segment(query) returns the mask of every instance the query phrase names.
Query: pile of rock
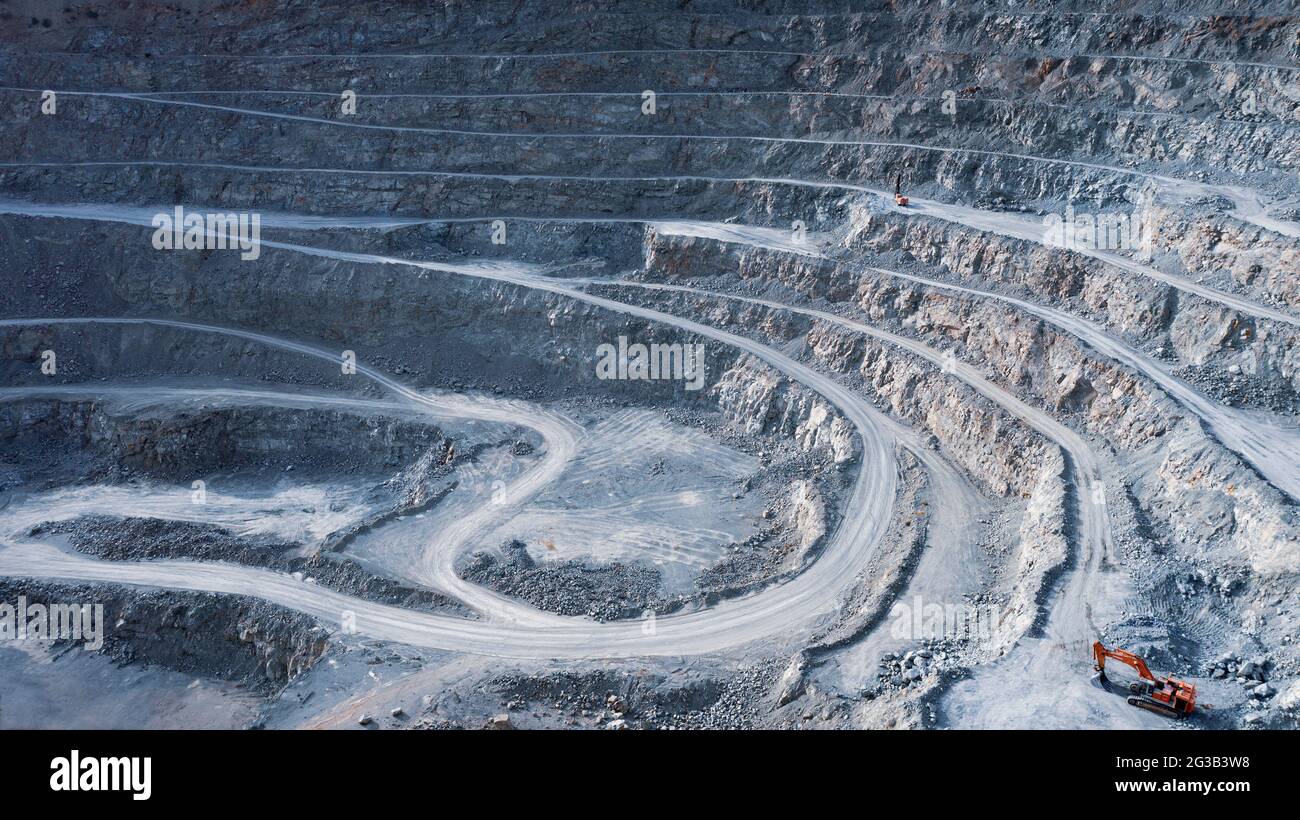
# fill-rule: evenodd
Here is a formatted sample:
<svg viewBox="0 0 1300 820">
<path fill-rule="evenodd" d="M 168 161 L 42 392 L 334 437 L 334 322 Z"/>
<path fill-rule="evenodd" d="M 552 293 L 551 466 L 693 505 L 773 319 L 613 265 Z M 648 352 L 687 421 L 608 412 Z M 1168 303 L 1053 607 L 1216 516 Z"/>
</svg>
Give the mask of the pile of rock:
<svg viewBox="0 0 1300 820">
<path fill-rule="evenodd" d="M 1218 657 L 1208 670 L 1210 677 L 1216 680 L 1234 681 L 1242 686 L 1247 695 L 1247 712 L 1243 719 L 1248 724 L 1258 724 L 1264 721 L 1264 713 L 1270 704 L 1270 700 L 1277 694 L 1277 688 L 1268 682 L 1268 670 L 1271 663 L 1263 656 L 1250 659 L 1244 659 L 1234 652 L 1226 652 Z"/>
<path fill-rule="evenodd" d="M 708 730 L 753 728 L 760 725 L 762 719 L 774 704 L 773 693 L 777 691 L 783 669 L 788 668 L 788 662 L 772 658 L 734 673 L 717 675 L 700 682 L 699 686 L 679 689 L 685 697 L 684 702 L 662 697 L 638 704 L 636 711 L 641 727 L 668 730 L 704 729 Z"/>
<path fill-rule="evenodd" d="M 948 640 L 939 639 L 924 642 L 919 648 L 900 653 L 886 653 L 880 661 L 877 676 L 881 689 L 903 689 L 922 681 L 928 676 L 939 673 L 956 659 Z"/>
<path fill-rule="evenodd" d="M 1266 688 L 1268 660 L 1264 656 L 1245 661 L 1234 652 L 1225 652 L 1207 670 L 1210 677 L 1216 680 L 1234 680 L 1253 691 Z M 1260 696 L 1268 696 L 1262 692 Z"/>
<path fill-rule="evenodd" d="M 657 568 L 642 562 L 616 562 L 600 564 L 574 560 L 538 562 L 534 560 L 523 543 L 516 540 L 503 544 L 501 558 L 485 552 L 477 552 L 457 571 L 465 580 L 482 585 L 508 596 L 520 599 L 541 610 L 571 616 L 587 616 L 602 622 L 641 617 L 645 612 L 668 613 L 680 608 L 685 601 L 681 596 L 665 597 L 662 592 L 661 574 Z"/>
</svg>

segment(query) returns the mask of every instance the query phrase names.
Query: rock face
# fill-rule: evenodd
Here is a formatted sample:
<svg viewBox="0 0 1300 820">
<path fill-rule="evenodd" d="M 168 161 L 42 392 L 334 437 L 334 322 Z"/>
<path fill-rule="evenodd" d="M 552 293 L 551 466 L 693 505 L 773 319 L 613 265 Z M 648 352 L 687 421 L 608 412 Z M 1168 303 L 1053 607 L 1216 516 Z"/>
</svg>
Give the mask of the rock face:
<svg viewBox="0 0 1300 820">
<path fill-rule="evenodd" d="M 1288 273 L 1300 269 L 1300 253 L 1293 243 L 1264 228 L 1230 219 L 1192 219 L 1179 209 L 1155 208 L 1155 247 L 1176 254 L 1182 269 L 1202 277 L 1220 277 L 1225 272 L 1243 291 L 1264 302 L 1300 307 L 1300 280 Z"/>
<path fill-rule="evenodd" d="M 1069 555 L 1069 544 L 1065 533 L 1067 488 L 1064 462 L 1059 453 L 1045 461 L 1040 471 L 1037 485 L 1031 493 L 1019 530 L 1019 540 L 1007 588 L 1008 604 L 991 638 L 991 648 L 995 653 L 1006 649 L 1032 628 L 1042 611 L 1040 605 L 1050 580 L 1062 567 Z"/>
<path fill-rule="evenodd" d="M 722 375 L 713 389 L 724 412 L 751 435 L 771 435 L 792 440 L 805 451 L 822 450 L 828 452 L 836 464 L 848 462 L 856 456 L 852 427 L 820 396 L 774 372 L 761 362 L 746 357 Z"/>
<path fill-rule="evenodd" d="M 978 279 L 993 284 L 1010 295 L 1030 297 L 1043 293 L 1054 300 L 1077 304 L 1081 314 L 1138 343 L 1163 343 L 1190 372 L 1212 373 L 1236 363 L 1261 390 L 1293 396 L 1300 387 L 1295 327 L 1264 320 L 1256 320 L 1097 260 L 1043 247 L 1037 243 L 982 233 L 936 220 L 901 219 L 895 215 L 859 211 L 849 242 L 903 262 L 915 260 L 960 280 Z M 973 325 L 955 322 L 944 325 L 965 334 Z M 1280 251 L 1274 250 L 1273 262 L 1286 270 Z M 1279 291 L 1255 287 L 1249 289 L 1257 296 Z M 1218 247 L 1211 237 L 1204 237 L 1204 247 Z M 1292 286 L 1288 284 L 1278 290 L 1285 295 Z M 997 328 L 1003 323 L 983 325 Z"/>
<path fill-rule="evenodd" d="M 445 452 L 450 443 L 438 428 L 411 419 L 374 417 L 302 408 L 231 407 L 205 406 L 193 412 L 142 412 L 137 408 L 118 408 L 99 400 L 32 400 L 0 404 L 3 441 L 15 454 L 34 451 L 63 452 L 90 461 L 89 473 L 117 473 L 166 480 L 182 480 L 240 466 L 249 470 L 267 469 L 281 471 L 290 466 L 301 472 L 379 474 L 397 465 L 409 464 L 430 451 Z"/>
<path fill-rule="evenodd" d="M 104 645 L 102 651 L 119 663 L 144 662 L 179 671 L 241 683 L 268 694 L 310 669 L 329 648 L 329 635 L 313 618 L 250 599 L 202 593 L 157 591 L 138 594 L 123 588 L 84 589 L 75 586 L 4 579 L 0 584 L 5 601 L 14 601 L 22 594 L 33 604 L 94 600 L 104 606 Z"/>
<path fill-rule="evenodd" d="M 825 502 L 815 487 L 808 481 L 796 481 L 791 491 L 788 516 L 790 525 L 799 540 L 792 558 L 795 567 L 801 564 L 807 555 L 827 534 L 827 512 Z"/>
</svg>

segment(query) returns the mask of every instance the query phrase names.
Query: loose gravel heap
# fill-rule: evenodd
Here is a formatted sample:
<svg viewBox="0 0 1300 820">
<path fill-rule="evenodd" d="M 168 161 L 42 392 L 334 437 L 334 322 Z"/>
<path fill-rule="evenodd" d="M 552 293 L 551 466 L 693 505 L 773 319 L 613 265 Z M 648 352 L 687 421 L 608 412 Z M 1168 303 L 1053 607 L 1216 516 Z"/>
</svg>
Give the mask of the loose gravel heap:
<svg viewBox="0 0 1300 820">
<path fill-rule="evenodd" d="M 649 565 L 617 562 L 595 565 L 580 561 L 535 562 L 522 542 L 512 541 L 502 546 L 502 559 L 484 552 L 475 553 L 458 572 L 465 579 L 527 602 L 538 609 L 563 615 L 586 616 L 602 621 L 641 617 L 647 613 L 666 613 L 682 607 L 683 599 L 666 599 L 661 595 L 660 572 Z"/>
</svg>

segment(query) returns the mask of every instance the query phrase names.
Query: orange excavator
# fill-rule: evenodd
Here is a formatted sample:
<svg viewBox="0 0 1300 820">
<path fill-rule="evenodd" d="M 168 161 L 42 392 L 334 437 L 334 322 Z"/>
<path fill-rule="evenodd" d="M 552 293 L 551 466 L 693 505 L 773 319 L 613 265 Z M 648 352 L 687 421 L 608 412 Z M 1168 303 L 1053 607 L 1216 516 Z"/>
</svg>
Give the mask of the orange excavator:
<svg viewBox="0 0 1300 820">
<path fill-rule="evenodd" d="M 1098 679 L 1102 686 L 1109 689 L 1105 668 L 1107 658 L 1129 666 L 1137 672 L 1139 679 L 1128 684 L 1127 703 L 1162 715 L 1184 719 L 1192 713 L 1196 700 L 1196 686 L 1169 677 L 1157 678 L 1153 675 L 1142 658 L 1123 649 L 1107 649 L 1099 640 L 1093 643 L 1094 667 L 1099 674 Z"/>
<path fill-rule="evenodd" d="M 896 175 L 894 200 L 899 207 L 906 207 L 909 203 L 908 197 L 901 195 L 901 172 Z"/>
</svg>

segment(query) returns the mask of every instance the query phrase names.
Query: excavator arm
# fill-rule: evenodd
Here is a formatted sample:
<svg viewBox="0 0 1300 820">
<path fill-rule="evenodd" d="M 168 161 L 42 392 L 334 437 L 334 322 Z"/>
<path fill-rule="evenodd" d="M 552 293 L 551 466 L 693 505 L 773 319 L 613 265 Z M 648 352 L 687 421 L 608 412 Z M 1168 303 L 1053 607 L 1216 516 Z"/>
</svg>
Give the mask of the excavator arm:
<svg viewBox="0 0 1300 820">
<path fill-rule="evenodd" d="M 909 201 L 907 197 L 901 194 L 901 172 L 896 174 L 894 199 L 897 205 L 904 207 L 908 205 Z"/>
<path fill-rule="evenodd" d="M 1093 651 L 1095 662 L 1095 670 L 1105 676 L 1105 660 L 1110 658 L 1133 668 L 1142 679 L 1153 682 L 1157 679 L 1150 671 L 1143 659 L 1125 650 L 1119 649 L 1107 649 L 1099 640 L 1093 643 Z"/>
</svg>

